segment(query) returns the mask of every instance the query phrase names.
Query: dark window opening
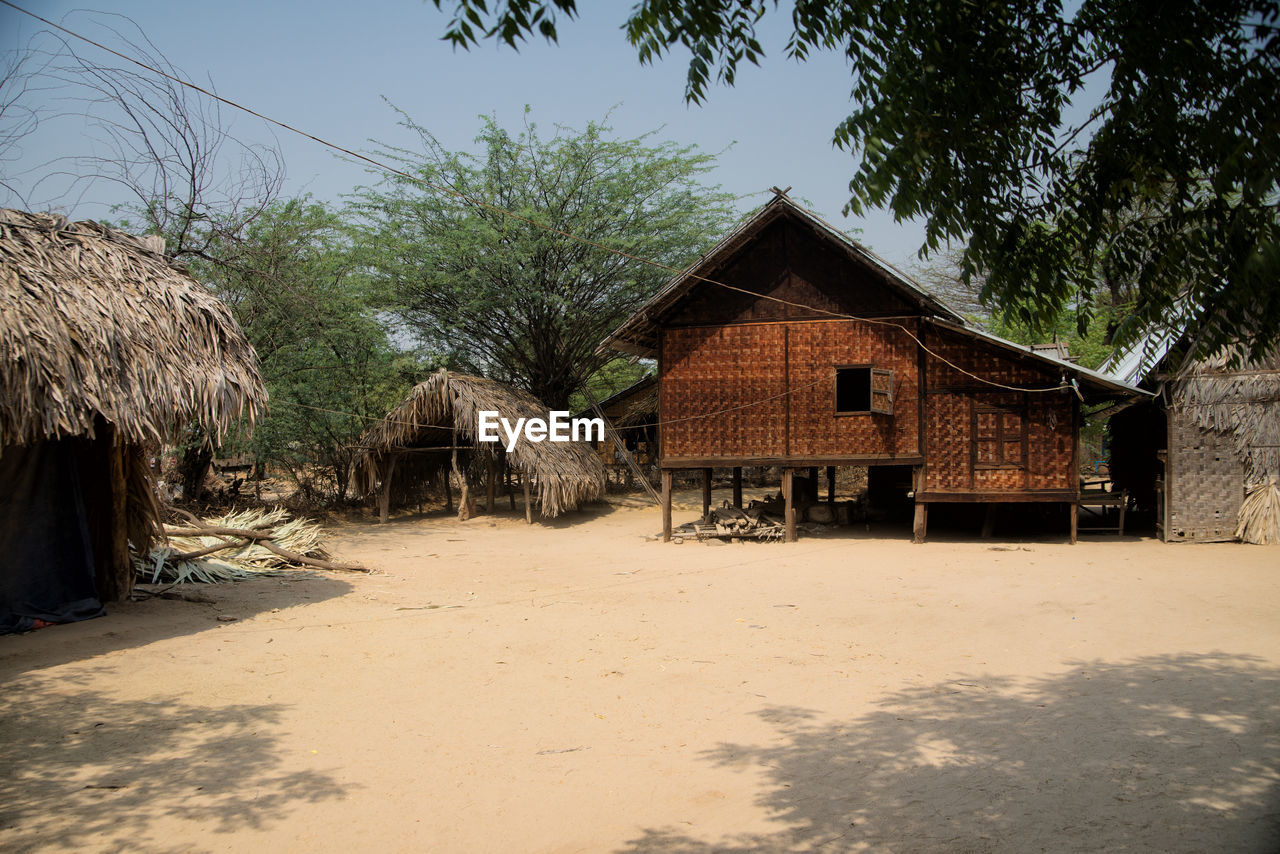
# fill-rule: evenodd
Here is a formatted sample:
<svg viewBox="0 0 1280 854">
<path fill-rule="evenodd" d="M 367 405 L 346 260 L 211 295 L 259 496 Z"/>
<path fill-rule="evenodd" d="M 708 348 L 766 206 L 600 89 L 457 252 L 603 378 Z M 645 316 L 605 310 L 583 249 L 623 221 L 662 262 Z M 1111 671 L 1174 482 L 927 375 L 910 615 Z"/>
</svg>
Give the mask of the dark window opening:
<svg viewBox="0 0 1280 854">
<path fill-rule="evenodd" d="M 836 367 L 835 388 L 835 414 L 855 414 L 872 413 L 893 414 L 893 374 L 891 370 L 879 369 L 869 366 Z"/>
</svg>

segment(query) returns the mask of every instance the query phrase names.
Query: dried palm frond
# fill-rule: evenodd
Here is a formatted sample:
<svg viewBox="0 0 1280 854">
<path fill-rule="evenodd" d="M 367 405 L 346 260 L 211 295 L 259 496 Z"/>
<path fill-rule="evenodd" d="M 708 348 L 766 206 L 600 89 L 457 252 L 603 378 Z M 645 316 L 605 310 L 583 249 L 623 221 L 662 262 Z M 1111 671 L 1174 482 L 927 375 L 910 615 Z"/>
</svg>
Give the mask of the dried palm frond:
<svg viewBox="0 0 1280 854">
<path fill-rule="evenodd" d="M 1249 488 L 1240 509 L 1236 537 L 1244 542 L 1263 545 L 1280 543 L 1280 490 L 1274 480 Z"/>
<path fill-rule="evenodd" d="M 224 535 L 170 535 L 168 544 L 153 548 L 147 556 L 135 556 L 135 569 L 140 579 L 151 583 L 163 582 L 184 583 L 193 581 L 211 583 L 274 574 L 299 568 L 287 559 L 267 549 L 260 542 Z M 320 559 L 328 557 L 321 545 L 320 525 L 303 519 L 291 519 L 283 508 L 239 511 L 200 521 L 204 528 L 271 532 L 270 540 L 282 548 L 300 555 Z"/>
<path fill-rule="evenodd" d="M 89 221 L 72 223 L 61 217 L 0 208 L 0 446 L 93 434 L 96 416 L 116 427 L 121 442 L 138 445 L 172 439 L 185 424 L 196 423 L 217 438 L 243 417 L 251 424 L 264 410 L 266 398 L 255 352 L 227 307 L 198 282 L 157 252 L 158 243 Z"/>
</svg>

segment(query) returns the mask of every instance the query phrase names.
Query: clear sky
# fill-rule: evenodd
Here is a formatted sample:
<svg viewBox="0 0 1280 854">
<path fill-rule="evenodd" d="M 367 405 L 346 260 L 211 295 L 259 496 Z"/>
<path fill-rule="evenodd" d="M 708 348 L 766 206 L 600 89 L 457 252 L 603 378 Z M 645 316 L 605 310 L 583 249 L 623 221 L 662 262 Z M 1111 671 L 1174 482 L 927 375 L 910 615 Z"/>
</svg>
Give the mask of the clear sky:
<svg viewBox="0 0 1280 854">
<path fill-rule="evenodd" d="M 742 67 L 735 88 L 714 87 L 704 106 L 687 106 L 682 99 L 687 57 L 677 53 L 651 66 L 641 66 L 620 28 L 632 4 L 618 0 L 584 1 L 579 19 L 561 22 L 559 46 L 532 39 L 517 53 L 487 42 L 469 52 L 457 51 L 441 40 L 448 18 L 427 0 L 385 0 L 381 3 L 248 1 L 118 0 L 94 8 L 131 17 L 168 59 L 197 83 L 212 81 L 221 96 L 350 148 L 371 152 L 373 142 L 411 145 L 384 98 L 398 105 L 451 149 L 471 148 L 482 114 L 493 114 L 503 125 L 517 127 L 528 104 L 533 121 L 546 130 L 557 124 L 579 128 L 608 114 L 617 135 L 629 137 L 659 129 L 659 137 L 720 155 L 710 180 L 742 198 L 743 211 L 764 202 L 769 186 L 793 187 L 791 194 L 841 229 L 862 229 L 857 239 L 900 267 L 913 263 L 923 232 L 916 224 L 896 224 L 886 212 L 856 220 L 840 214 L 855 161 L 830 145 L 833 128 L 848 112 L 851 80 L 842 56 L 817 54 L 801 65 L 783 58 L 786 10 L 761 35 L 768 55 L 760 68 Z M 372 178 L 361 167 L 341 161 L 322 146 L 223 108 L 239 138 L 277 144 L 287 167 L 286 194 L 308 192 L 329 202 Z M 88 154 L 83 115 L 47 121 L 35 137 L 22 142 L 19 160 L 2 164 L 6 179 L 41 166 L 53 156 Z M 33 207 L 56 206 L 74 219 L 109 216 L 109 204 L 127 201 L 116 188 L 101 184 L 75 198 L 49 198 L 53 183 L 24 200 Z M 70 2 L 13 1 L 85 35 L 102 36 L 101 18 Z M 11 54 L 44 25 L 0 6 L 0 48 Z M 0 195 L 0 204 L 23 207 L 21 199 Z M 83 45 L 85 56 L 99 58 L 97 49 Z M 55 110 L 58 92 L 43 95 Z"/>
</svg>

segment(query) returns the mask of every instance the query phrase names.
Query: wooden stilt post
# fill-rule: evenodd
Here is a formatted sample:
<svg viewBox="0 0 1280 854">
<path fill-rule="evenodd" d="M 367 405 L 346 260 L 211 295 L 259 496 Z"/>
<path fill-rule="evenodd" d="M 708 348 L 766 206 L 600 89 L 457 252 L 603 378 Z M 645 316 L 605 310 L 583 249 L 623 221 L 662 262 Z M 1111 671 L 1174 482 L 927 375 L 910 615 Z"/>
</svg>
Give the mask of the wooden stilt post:
<svg viewBox="0 0 1280 854">
<path fill-rule="evenodd" d="M 512 471 L 509 462 L 504 455 L 504 474 L 506 494 L 509 500 L 510 510 L 514 511 L 516 508 L 515 496 L 512 481 Z"/>
<path fill-rule="evenodd" d="M 672 535 L 672 486 L 673 472 L 669 469 L 661 469 L 661 495 L 663 538 L 663 542 L 670 542 Z"/>
<path fill-rule="evenodd" d="M 446 469 L 443 473 L 442 479 L 444 488 L 445 497 L 446 513 L 453 514 L 453 504 L 451 480 L 451 471 Z"/>
<path fill-rule="evenodd" d="M 532 514 L 532 507 L 531 486 L 528 471 L 522 474 L 522 480 L 525 510 L 525 516 L 527 524 L 532 524 L 533 519 Z"/>
<path fill-rule="evenodd" d="M 998 505 L 995 503 L 990 503 L 986 505 L 984 519 L 981 534 L 981 539 L 989 539 L 993 536 L 994 524 Z"/>
<path fill-rule="evenodd" d="M 486 484 L 486 502 L 485 513 L 493 515 L 496 511 L 496 480 L 497 474 L 496 470 L 497 466 L 496 460 L 491 457 L 488 462 Z"/>
<path fill-rule="evenodd" d="M 917 466 L 913 473 L 913 488 L 914 508 L 913 531 L 912 542 L 918 544 L 925 542 L 927 531 L 927 524 L 928 506 L 926 502 L 922 501 L 920 495 L 924 487 L 925 476 L 923 466 Z"/>
<path fill-rule="evenodd" d="M 797 525 L 793 477 L 795 472 L 790 468 L 783 468 L 782 490 L 784 501 L 785 535 L 785 542 L 795 542 L 797 538 Z"/>
<path fill-rule="evenodd" d="M 733 467 L 733 506 L 738 509 L 742 509 L 743 500 L 742 491 L 743 487 L 742 466 Z"/>
<path fill-rule="evenodd" d="M 709 523 L 710 519 L 711 496 L 712 490 L 712 468 L 703 468 L 702 513 L 702 520 L 704 524 Z"/>
<path fill-rule="evenodd" d="M 383 476 L 382 487 L 379 497 L 379 523 L 387 523 L 389 516 L 389 505 L 393 475 L 398 457 L 394 454 L 390 454 L 386 462 L 386 471 Z"/>
<path fill-rule="evenodd" d="M 810 467 L 808 470 L 808 481 L 807 498 L 813 502 L 817 502 L 818 492 L 818 486 L 817 484 L 819 467 Z"/>
<path fill-rule="evenodd" d="M 473 509 L 469 489 L 469 484 L 465 474 L 459 467 L 458 462 L 457 449 L 452 450 L 452 471 L 459 481 L 460 491 L 457 516 L 462 522 L 471 518 Z"/>
<path fill-rule="evenodd" d="M 836 466 L 826 466 L 827 490 L 827 502 L 834 505 L 835 497 Z"/>
<path fill-rule="evenodd" d="M 1069 514 L 1070 533 L 1069 542 L 1073 545 L 1077 543 L 1078 529 L 1078 502 L 1073 501 L 1068 504 Z"/>
</svg>

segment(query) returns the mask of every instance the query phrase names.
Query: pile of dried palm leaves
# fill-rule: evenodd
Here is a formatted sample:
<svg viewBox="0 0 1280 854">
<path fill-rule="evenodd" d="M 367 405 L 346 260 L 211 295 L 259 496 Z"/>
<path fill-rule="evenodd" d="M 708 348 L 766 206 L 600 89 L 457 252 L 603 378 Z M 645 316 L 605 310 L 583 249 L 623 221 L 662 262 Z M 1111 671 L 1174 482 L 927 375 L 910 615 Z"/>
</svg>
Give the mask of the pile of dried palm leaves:
<svg viewBox="0 0 1280 854">
<path fill-rule="evenodd" d="M 1274 481 L 1250 487 L 1241 506 L 1236 537 L 1244 542 L 1256 544 L 1280 544 L 1280 489 Z"/>
<path fill-rule="evenodd" d="M 367 572 L 365 568 L 332 563 L 320 544 L 320 525 L 303 519 L 291 519 L 287 511 L 277 508 L 239 511 L 207 520 L 177 510 L 186 523 L 164 526 L 168 544 L 159 544 L 146 555 L 136 555 L 134 563 L 139 580 L 151 583 L 213 583 L 238 580 L 311 567 L 332 570 Z"/>
</svg>

